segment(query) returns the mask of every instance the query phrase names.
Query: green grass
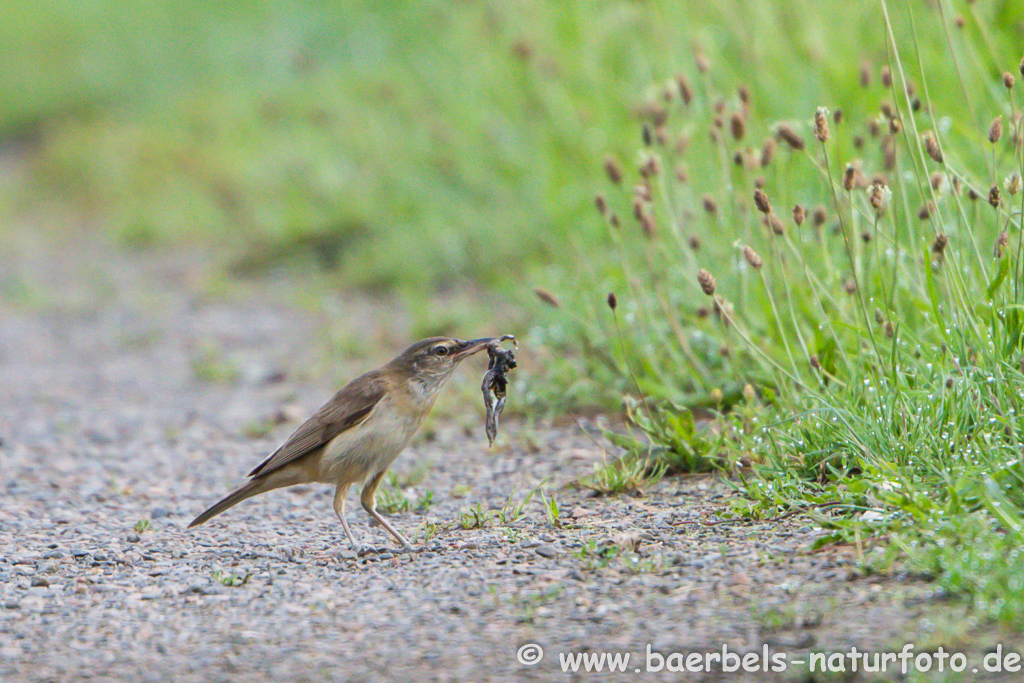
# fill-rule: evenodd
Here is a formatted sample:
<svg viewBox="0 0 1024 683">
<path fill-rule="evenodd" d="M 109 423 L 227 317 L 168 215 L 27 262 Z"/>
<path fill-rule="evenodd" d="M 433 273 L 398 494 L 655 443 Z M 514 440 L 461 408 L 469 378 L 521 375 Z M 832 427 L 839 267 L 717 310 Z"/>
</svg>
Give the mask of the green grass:
<svg viewBox="0 0 1024 683">
<path fill-rule="evenodd" d="M 252 575 L 247 572 L 242 576 L 222 570 L 215 570 L 211 573 L 214 580 L 228 587 L 241 587 L 247 584 Z"/>
<path fill-rule="evenodd" d="M 387 473 L 385 485 L 378 490 L 377 497 L 378 509 L 388 515 L 401 514 L 413 511 L 424 513 L 428 511 L 433 501 L 433 491 L 428 489 L 419 494 L 413 488 L 422 483 L 428 473 L 429 467 L 421 466 L 405 474 L 400 475 L 391 470 Z"/>
<path fill-rule="evenodd" d="M 642 495 L 644 491 L 661 480 L 669 466 L 661 459 L 635 453 L 610 462 L 595 463 L 592 473 L 580 479 L 577 485 L 581 488 L 589 490 L 598 495 L 615 495 L 619 494 Z"/>
<path fill-rule="evenodd" d="M 549 287 L 563 302 L 544 331 L 546 343 L 584 350 L 573 370 L 597 389 L 646 396 L 627 400 L 628 415 L 648 436 L 633 443 L 634 458 L 654 456 L 676 469 L 717 467 L 736 476 L 735 514 L 763 519 L 799 510 L 833 532 L 827 541 L 853 544 L 865 571 L 918 571 L 971 602 L 979 614 L 1022 626 L 1020 541 L 1024 540 L 1024 477 L 1019 419 L 1024 383 L 1024 237 L 1022 227 L 1021 54 L 1006 41 L 1019 30 L 995 16 L 968 15 L 961 30 L 948 10 L 911 4 L 871 7 L 880 29 L 867 55 L 836 50 L 824 73 L 845 72 L 850 83 L 807 103 L 796 90 L 788 106 L 761 106 L 765 81 L 712 65 L 708 73 L 686 72 L 691 84 L 702 84 L 689 104 L 673 93 L 656 106 L 650 99 L 633 164 L 621 163 L 624 181 L 595 184 L 604 208 L 593 222 L 605 225 L 612 249 L 580 258 L 582 270 L 563 271 L 563 287 Z M 698 407 L 715 415 L 711 430 L 696 429 L 690 411 Z M 856 81 L 866 55 L 870 79 L 864 88 Z M 991 142 L 991 122 L 1002 116 L 1002 136 Z M 792 64 L 796 72 L 813 81 L 823 75 Z M 1007 90 L 1000 73 L 1016 75 L 1017 85 Z M 806 207 L 806 221 L 796 221 L 793 206 Z M 783 125 L 803 142 L 786 144 Z M 928 133 L 939 141 L 941 156 L 926 142 Z M 879 82 L 883 66 L 892 74 L 889 86 Z M 687 145 L 674 144 L 679 129 L 687 133 Z M 737 89 L 745 84 L 751 94 L 749 106 Z M 765 140 L 775 141 L 768 160 Z"/>
<path fill-rule="evenodd" d="M 587 569 L 594 570 L 602 569 L 606 567 L 622 553 L 622 548 L 612 543 L 595 539 L 589 539 L 581 543 L 579 549 L 575 551 L 575 556 L 582 561 Z"/>
<path fill-rule="evenodd" d="M 547 478 L 530 491 L 519 503 L 513 503 L 514 488 L 500 509 L 488 508 L 479 502 L 474 506 L 468 507 L 465 512 L 460 514 L 459 523 L 463 529 L 477 529 L 491 526 L 506 527 L 518 521 L 523 517 L 526 507 L 547 482 Z"/>
</svg>

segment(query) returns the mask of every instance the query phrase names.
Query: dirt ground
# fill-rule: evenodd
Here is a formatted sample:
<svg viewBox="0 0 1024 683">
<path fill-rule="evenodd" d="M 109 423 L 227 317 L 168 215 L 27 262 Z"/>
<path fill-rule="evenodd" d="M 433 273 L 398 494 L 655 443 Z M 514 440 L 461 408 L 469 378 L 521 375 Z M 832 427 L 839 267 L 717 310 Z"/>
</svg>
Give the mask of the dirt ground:
<svg viewBox="0 0 1024 683">
<path fill-rule="evenodd" d="M 404 345 L 403 311 L 396 305 L 281 276 L 223 283 L 200 254 L 131 254 L 94 242 L 59 250 L 52 239 L 25 235 L 5 241 L 0 271 L 0 485 L 0 679 L 5 681 L 434 680 L 903 680 L 894 662 L 884 674 L 858 673 L 810 674 L 811 653 L 894 652 L 911 643 L 914 656 L 943 647 L 966 655 L 967 669 L 946 679 L 1018 680 L 1016 676 L 984 673 L 983 655 L 1015 638 L 979 624 L 927 581 L 904 576 L 860 576 L 854 548 L 811 549 L 822 532 L 805 517 L 767 524 L 700 524 L 720 518 L 730 487 L 711 477 L 670 477 L 642 496 L 596 497 L 562 486 L 588 472 L 610 446 L 595 436 L 610 417 L 573 421 L 507 420 L 493 450 L 486 446 L 477 389 L 484 364 L 478 357 L 460 369 L 427 430 L 399 459 L 395 469 L 413 508 L 391 518 L 418 546 L 405 554 L 354 503 L 349 506 L 352 527 L 379 551 L 356 557 L 333 514 L 329 487 L 309 486 L 277 491 L 243 503 L 197 530 L 184 530 L 191 518 L 226 492 L 338 388 L 342 382 Z M 624 673 L 578 671 L 562 673 L 566 656 L 630 653 Z M 711 661 L 711 671 L 669 671 L 724 650 L 742 656 L 781 655 L 786 670 L 764 672 L 764 660 Z M 370 358 L 341 360 L 330 349 L 339 327 L 372 339 Z M 542 482 L 544 497 L 558 501 L 559 517 L 550 516 L 538 491 L 517 516 L 516 506 Z M 463 330 L 465 337 L 525 330 Z"/>
</svg>

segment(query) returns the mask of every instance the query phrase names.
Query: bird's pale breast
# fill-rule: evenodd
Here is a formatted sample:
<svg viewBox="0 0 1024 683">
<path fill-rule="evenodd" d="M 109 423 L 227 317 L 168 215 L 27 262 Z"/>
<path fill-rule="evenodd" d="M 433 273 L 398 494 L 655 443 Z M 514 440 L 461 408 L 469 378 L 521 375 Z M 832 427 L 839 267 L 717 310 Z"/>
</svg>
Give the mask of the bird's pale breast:
<svg viewBox="0 0 1024 683">
<path fill-rule="evenodd" d="M 381 399 L 364 421 L 340 434 L 326 445 L 319 464 L 319 480 L 323 482 L 340 483 L 351 483 L 360 482 L 390 466 L 412 438 L 431 406 L 403 405 L 408 400 L 393 393 Z"/>
</svg>

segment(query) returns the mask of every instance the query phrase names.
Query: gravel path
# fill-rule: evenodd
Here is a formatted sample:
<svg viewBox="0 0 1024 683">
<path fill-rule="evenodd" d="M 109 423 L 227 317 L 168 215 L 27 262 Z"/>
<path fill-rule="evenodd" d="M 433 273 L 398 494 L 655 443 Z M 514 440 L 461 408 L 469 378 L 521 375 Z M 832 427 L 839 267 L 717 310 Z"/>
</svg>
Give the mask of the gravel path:
<svg viewBox="0 0 1024 683">
<path fill-rule="evenodd" d="M 482 364 L 461 369 L 444 401 L 430 431 L 401 456 L 395 468 L 409 500 L 430 499 L 430 506 L 395 514 L 394 524 L 415 538 L 419 552 L 399 553 L 381 528 L 371 528 L 357 504 L 349 507 L 354 530 L 378 546 L 379 553 L 356 558 L 333 514 L 329 487 L 308 486 L 270 493 L 242 504 L 195 531 L 184 531 L 190 519 L 232 487 L 346 379 L 373 360 L 336 367 L 326 352 L 325 330 L 344 319 L 367 333 L 388 334 L 378 323 L 396 312 L 368 299 L 330 295 L 336 319 L 309 305 L 306 285 L 283 278 L 221 286 L 200 258 L 124 254 L 90 243 L 55 264 L 52 245 L 26 239 L 13 245 L 14 258 L 0 265 L 0 457 L 4 494 L 0 500 L 0 680 L 440 680 L 461 681 L 561 679 L 558 653 L 617 651 L 634 653 L 627 674 L 576 674 L 573 679 L 680 680 L 680 674 L 634 673 L 647 665 L 646 645 L 661 652 L 782 652 L 792 659 L 813 650 L 897 649 L 907 642 L 933 647 L 935 624 L 961 612 L 943 605 L 929 584 L 897 577 L 855 577 L 853 548 L 810 549 L 821 532 L 801 517 L 773 524 L 696 525 L 719 517 L 729 488 L 708 477 L 669 478 L 642 497 L 595 498 L 561 486 L 588 471 L 601 456 L 601 446 L 576 426 L 506 421 L 494 450 L 487 449 L 479 409 L 465 410 L 463 397 L 476 395 Z M 544 480 L 544 493 L 556 499 L 561 513 L 555 525 L 536 494 L 515 519 L 515 505 Z M 530 642 L 542 646 L 547 655 L 532 667 L 517 662 L 517 650 Z M 685 680 L 764 680 L 767 674 L 715 672 Z M 807 668 L 793 665 L 784 677 L 804 681 Z"/>
</svg>

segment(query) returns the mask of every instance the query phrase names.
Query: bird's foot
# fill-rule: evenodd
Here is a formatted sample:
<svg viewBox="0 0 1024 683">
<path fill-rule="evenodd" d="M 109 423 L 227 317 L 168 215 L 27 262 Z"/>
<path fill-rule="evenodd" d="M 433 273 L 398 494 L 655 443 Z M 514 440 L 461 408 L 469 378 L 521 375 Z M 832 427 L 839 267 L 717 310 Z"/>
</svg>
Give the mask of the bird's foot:
<svg viewBox="0 0 1024 683">
<path fill-rule="evenodd" d="M 353 546 L 353 547 L 358 557 L 364 557 L 362 556 L 373 554 L 373 555 L 380 554 L 381 551 L 374 545 L 367 543 L 359 543 Z"/>
</svg>

